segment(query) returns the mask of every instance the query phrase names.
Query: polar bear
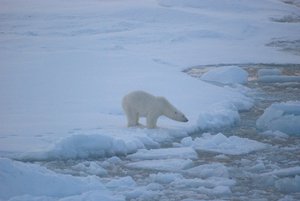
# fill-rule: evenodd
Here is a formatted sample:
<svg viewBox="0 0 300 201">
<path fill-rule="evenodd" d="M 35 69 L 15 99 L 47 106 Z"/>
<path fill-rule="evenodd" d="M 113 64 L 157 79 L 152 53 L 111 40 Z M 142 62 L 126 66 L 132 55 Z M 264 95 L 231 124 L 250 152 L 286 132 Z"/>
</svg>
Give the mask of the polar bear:
<svg viewBox="0 0 300 201">
<path fill-rule="evenodd" d="M 139 117 L 146 117 L 147 128 L 155 128 L 158 118 L 163 115 L 171 119 L 182 122 L 187 122 L 188 120 L 185 115 L 173 106 L 166 98 L 162 97 L 157 97 L 143 91 L 135 91 L 128 94 L 124 97 L 122 101 L 122 105 L 127 117 L 128 123 L 128 127 L 136 126 L 140 125 L 138 121 L 139 121 Z"/>
</svg>

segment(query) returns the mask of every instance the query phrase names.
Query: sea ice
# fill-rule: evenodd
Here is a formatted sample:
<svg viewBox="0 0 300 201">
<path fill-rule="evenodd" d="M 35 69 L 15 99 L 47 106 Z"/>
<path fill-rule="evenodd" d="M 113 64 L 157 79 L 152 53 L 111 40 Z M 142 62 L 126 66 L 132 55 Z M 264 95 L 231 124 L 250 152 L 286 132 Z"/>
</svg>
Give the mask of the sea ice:
<svg viewBox="0 0 300 201">
<path fill-rule="evenodd" d="M 87 175 L 93 175 L 102 176 L 107 175 L 107 170 L 106 170 L 100 166 L 97 162 L 93 161 L 86 161 L 79 163 L 71 167 L 71 169 L 76 171 L 80 173 L 80 174 Z"/>
<path fill-rule="evenodd" d="M 184 171 L 190 175 L 199 177 L 203 178 L 214 177 L 222 177 L 227 178 L 229 177 L 228 168 L 222 164 L 220 163 L 213 163 L 209 164 L 206 164 L 200 165 L 186 170 Z"/>
<path fill-rule="evenodd" d="M 188 159 L 198 159 L 197 154 L 194 149 L 193 149 L 189 147 L 181 147 L 179 148 L 173 148 L 155 149 L 147 150 L 143 149 L 137 150 L 139 151 L 135 153 L 128 156 L 126 157 L 133 160 L 144 160 L 163 159 L 175 158 Z"/>
<path fill-rule="evenodd" d="M 236 155 L 245 154 L 250 152 L 259 150 L 264 148 L 267 146 L 266 144 L 245 138 L 242 138 L 237 136 L 233 136 L 227 137 L 221 133 L 219 133 L 215 135 L 213 135 L 209 133 L 204 133 L 202 137 L 198 137 L 193 140 L 193 142 L 190 146 L 194 147 L 197 150 L 207 151 L 220 153 L 232 155 Z M 183 142 L 185 141 L 185 137 L 182 141 Z M 185 143 L 181 144 L 184 146 Z"/>
<path fill-rule="evenodd" d="M 175 180 L 179 180 L 183 179 L 183 176 L 181 174 L 177 173 L 158 173 L 156 174 L 150 174 L 150 176 L 149 177 L 152 182 L 155 182 L 161 184 L 168 184 L 175 181 Z"/>
<path fill-rule="evenodd" d="M 247 83 L 248 77 L 248 72 L 237 66 L 226 66 L 224 67 L 218 67 L 207 72 L 202 75 L 201 78 L 202 80 L 216 82 L 226 84 L 243 84 Z"/>
<path fill-rule="evenodd" d="M 294 82 L 300 82 L 300 76 L 284 75 L 282 75 L 282 71 L 278 69 L 262 69 L 258 70 L 258 81 L 268 83 L 273 83 Z"/>
<path fill-rule="evenodd" d="M 136 182 L 134 181 L 132 177 L 128 176 L 124 177 L 118 178 L 112 180 L 105 184 L 106 187 L 113 190 L 113 189 L 117 190 L 128 189 L 136 186 Z"/>
<path fill-rule="evenodd" d="M 199 192 L 207 194 L 218 195 L 222 195 L 222 196 L 231 194 L 231 191 L 229 187 L 227 186 L 217 186 L 213 188 L 199 187 L 198 190 Z"/>
<path fill-rule="evenodd" d="M 90 134 L 75 134 L 65 138 L 58 142 L 52 147 L 47 150 L 36 152 L 31 152 L 20 154 L 15 157 L 22 160 L 39 160 L 62 159 L 72 159 L 102 157 L 108 157 L 118 155 L 125 155 L 136 152 L 138 149 L 158 147 L 160 145 L 147 135 L 152 132 L 142 129 L 103 129 Z"/>
<path fill-rule="evenodd" d="M 300 175 L 300 166 L 296 166 L 296 167 L 283 168 L 283 169 L 276 170 L 269 172 L 261 174 L 261 176 L 266 176 L 275 175 L 280 177 L 284 177 L 291 176 Z"/>
<path fill-rule="evenodd" d="M 30 153 L 21 154 L 20 158 L 24 160 L 25 159 L 45 160 L 54 159 L 66 159 L 87 158 L 111 156 L 118 154 L 126 154 L 128 150 L 125 143 L 120 140 L 116 140 L 110 136 L 106 135 L 99 135 L 96 134 L 92 135 L 73 135 L 64 139 L 58 143 L 51 149 L 47 151 L 42 152 Z M 144 148 L 143 144 L 136 144 L 130 146 L 135 146 L 139 148 Z"/>
<path fill-rule="evenodd" d="M 281 132 L 277 130 L 275 131 L 268 130 L 259 134 L 272 137 L 283 139 L 289 137 L 287 136 L 290 136 L 285 133 Z"/>
<path fill-rule="evenodd" d="M 49 197 L 50 200 L 53 197 L 59 198 L 73 196 L 78 196 L 84 193 L 96 190 L 102 194 L 98 199 L 99 199 L 103 196 L 108 198 L 113 199 L 113 197 L 110 193 L 100 181 L 97 177 L 93 176 L 85 177 L 76 177 L 69 175 L 58 174 L 38 165 L 19 162 L 4 158 L 0 158 L 0 176 L 1 180 L 0 185 L 0 199 L 4 199 L 6 200 L 18 196 L 29 195 L 33 197 L 38 197 L 42 196 Z"/>
<path fill-rule="evenodd" d="M 256 125 L 258 129 L 265 131 L 270 130 L 274 132 L 274 131 L 278 131 L 291 135 L 300 135 L 300 101 L 287 101 L 289 102 L 275 103 L 273 104 L 266 109 L 256 122 Z"/>
<path fill-rule="evenodd" d="M 193 179 L 179 179 L 174 181 L 169 185 L 176 187 L 174 188 L 182 189 L 187 188 L 194 189 L 201 192 L 201 193 L 208 194 L 227 194 L 231 193 L 230 187 L 234 186 L 236 183 L 234 180 L 226 178 L 216 177 L 211 177 L 204 180 L 204 179 L 195 178 Z M 221 189 L 226 189 L 226 191 L 221 191 Z"/>
<path fill-rule="evenodd" d="M 172 158 L 174 159 L 170 159 L 150 160 L 146 160 L 135 162 L 131 162 L 125 165 L 130 168 L 145 169 L 152 170 L 171 171 L 175 172 L 180 171 L 189 168 L 193 165 L 193 161 L 189 159 L 176 159 Z"/>
<path fill-rule="evenodd" d="M 281 192 L 285 194 L 289 194 L 293 193 L 300 192 L 300 167 L 298 166 L 294 166 L 296 167 L 291 167 L 279 169 L 276 169 L 272 171 L 263 173 L 257 175 L 257 178 L 262 185 L 267 186 L 273 186 Z"/>
<path fill-rule="evenodd" d="M 268 83 L 276 83 L 293 82 L 300 82 L 300 76 L 296 76 L 280 75 L 268 75 L 260 77 L 259 77 L 258 81 Z"/>
<path fill-rule="evenodd" d="M 188 132 L 199 128 L 208 129 L 231 125 L 239 120 L 239 111 L 248 109 L 253 105 L 253 101 L 240 91 L 195 79 L 181 72 L 187 66 L 238 62 L 269 63 L 295 63 L 299 61 L 299 56 L 280 52 L 264 45 L 273 38 L 284 38 L 290 40 L 298 36 L 299 30 L 297 23 L 288 24 L 269 22 L 270 17 L 283 16 L 292 12 L 296 12 L 292 6 L 280 2 L 255 0 L 251 1 L 212 0 L 208 1 L 190 0 L 128 1 L 106 1 L 84 0 L 69 1 L 11 0 L 1 4 L 0 49 L 1 74 L 0 79 L 0 149 L 1 155 L 7 153 L 25 153 L 17 158 L 23 160 L 58 160 L 79 159 L 83 161 L 88 159 L 131 154 L 141 149 L 159 148 L 165 142 L 172 143 L 176 137 L 186 137 Z M 157 175 L 156 181 L 161 183 L 139 187 L 132 177 L 116 178 L 103 185 L 97 176 L 80 177 L 58 174 L 38 165 L 13 161 L 8 159 L 0 159 L 0 199 L 48 201 L 85 200 L 94 201 L 99 200 L 114 201 L 135 199 L 140 200 L 150 200 L 163 192 L 161 185 L 169 179 L 180 193 L 191 185 L 193 193 L 213 194 L 213 199 L 219 199 L 214 195 L 226 195 L 235 181 L 225 177 L 227 169 L 219 164 L 209 164 L 193 168 L 194 152 L 189 149 L 182 155 L 188 158 L 173 158 L 159 159 L 163 155 L 167 157 L 174 154 L 158 154 L 153 151 L 145 152 L 155 159 L 127 163 L 127 167 L 176 172 L 183 175 L 188 170 L 208 179 L 187 179 L 174 175 Z M 165 96 L 186 114 L 190 121 L 184 125 L 161 118 L 159 127 L 167 128 L 150 131 L 139 128 L 127 129 L 120 102 L 123 95 L 135 89 L 144 90 L 157 95 Z M 180 146 L 229 154 L 242 154 L 265 147 L 265 144 L 236 136 L 228 137 L 221 134 L 215 135 L 207 134 L 200 138 L 185 138 Z M 226 83 L 244 83 L 248 81 L 245 72 L 234 67 L 230 69 L 220 68 L 216 71 L 224 70 L 224 76 L 216 72 L 214 81 L 222 81 Z M 102 166 L 122 163 L 119 158 L 114 157 L 102 163 L 83 162 L 71 167 L 89 174 L 106 174 Z M 121 196 L 112 195 L 110 190 L 116 192 L 121 189 Z M 280 181 L 276 186 L 280 186 L 286 181 Z M 299 182 L 296 177 L 291 182 Z"/>
<path fill-rule="evenodd" d="M 280 179 L 275 182 L 275 187 L 282 192 L 287 193 L 289 193 L 300 192 L 300 176 L 296 175 L 295 177 L 291 178 L 284 178 Z"/>
<path fill-rule="evenodd" d="M 258 77 L 268 76 L 281 75 L 282 73 L 283 72 L 279 69 L 259 69 L 257 73 Z"/>
<path fill-rule="evenodd" d="M 238 110 L 235 105 L 227 103 L 219 103 L 221 104 L 216 104 L 209 107 L 200 112 L 198 120 L 198 127 L 202 129 L 202 130 L 209 129 L 218 128 L 228 126 L 230 126 L 234 124 L 240 120 L 240 116 L 239 115 Z"/>
</svg>

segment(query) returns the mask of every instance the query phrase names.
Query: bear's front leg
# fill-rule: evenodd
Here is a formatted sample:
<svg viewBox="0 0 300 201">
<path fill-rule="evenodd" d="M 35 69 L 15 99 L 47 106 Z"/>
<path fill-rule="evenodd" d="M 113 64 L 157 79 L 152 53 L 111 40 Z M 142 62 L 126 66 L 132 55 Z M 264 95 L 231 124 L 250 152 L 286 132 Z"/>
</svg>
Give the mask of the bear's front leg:
<svg viewBox="0 0 300 201">
<path fill-rule="evenodd" d="M 128 123 L 127 126 L 130 127 L 134 127 L 139 125 L 138 121 L 139 119 L 139 118 L 138 114 L 134 112 L 129 112 L 129 110 L 126 114 Z"/>
<path fill-rule="evenodd" d="M 148 115 L 147 116 L 147 128 L 152 129 L 158 127 L 156 126 L 158 117 L 157 115 L 150 114 Z"/>
</svg>

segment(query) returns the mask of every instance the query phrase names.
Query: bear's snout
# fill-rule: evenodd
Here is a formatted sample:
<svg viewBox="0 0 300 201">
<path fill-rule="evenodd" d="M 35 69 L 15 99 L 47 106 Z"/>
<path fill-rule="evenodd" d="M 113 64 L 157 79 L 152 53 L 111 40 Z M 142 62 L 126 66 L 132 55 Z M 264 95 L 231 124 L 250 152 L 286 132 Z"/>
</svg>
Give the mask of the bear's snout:
<svg viewBox="0 0 300 201">
<path fill-rule="evenodd" d="M 188 122 L 188 120 L 183 114 L 182 122 Z"/>
</svg>

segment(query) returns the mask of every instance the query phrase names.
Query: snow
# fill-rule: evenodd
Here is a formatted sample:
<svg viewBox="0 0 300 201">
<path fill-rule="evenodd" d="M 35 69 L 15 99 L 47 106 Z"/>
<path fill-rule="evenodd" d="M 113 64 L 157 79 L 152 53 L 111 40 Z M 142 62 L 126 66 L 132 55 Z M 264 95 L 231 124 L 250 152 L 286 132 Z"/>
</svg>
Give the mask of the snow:
<svg viewBox="0 0 300 201">
<path fill-rule="evenodd" d="M 265 109 L 264 113 L 260 116 L 256 123 L 257 128 L 264 131 L 270 130 L 273 131 L 278 131 L 291 135 L 299 135 L 300 127 L 300 102 L 298 101 L 287 101 L 289 102 L 276 103 L 272 104 L 272 105 Z"/>
<path fill-rule="evenodd" d="M 119 134 L 124 129 L 126 122 L 120 103 L 123 96 L 133 90 L 145 90 L 155 95 L 164 96 L 172 103 L 186 114 L 190 121 L 186 124 L 171 121 L 165 118 L 159 119 L 159 127 L 177 129 L 186 132 L 199 128 L 218 127 L 235 123 L 238 119 L 237 111 L 251 108 L 253 102 L 249 98 L 237 91 L 196 80 L 180 72 L 183 68 L 194 65 L 228 62 L 291 62 L 299 60 L 297 56 L 289 56 L 265 46 L 264 43 L 283 34 L 281 25 L 266 20 L 271 14 L 285 14 L 294 9 L 286 5 L 268 1 L 252 3 L 246 2 L 233 3 L 229 1 L 224 2 L 170 1 L 155 1 L 135 2 L 131 0 L 110 2 L 93 0 L 69 2 L 51 1 L 42 2 L 31 0 L 25 4 L 16 0 L 5 2 L 0 11 L 4 15 L 1 37 L 1 68 L 0 91 L 2 95 L 0 107 L 1 122 L 1 149 L 3 153 L 47 150 L 61 140 L 73 134 L 74 130 L 88 135 L 91 129 L 101 128 L 105 134 L 105 129 L 114 128 L 120 129 Z M 297 26 L 288 25 L 291 38 L 299 33 Z M 221 115 L 215 110 L 212 115 L 206 108 L 220 107 Z M 255 16 L 249 14 L 251 10 L 256 12 Z M 233 74 L 242 71 L 236 69 Z M 56 5 L 60 5 L 58 10 Z"/>
<path fill-rule="evenodd" d="M 232 155 L 240 155 L 263 149 L 268 145 L 250 139 L 233 136 L 206 134 L 190 137 L 193 132 L 233 126 L 240 121 L 240 112 L 251 108 L 254 102 L 241 84 L 246 84 L 248 75 L 239 65 L 219 67 L 206 73 L 200 80 L 183 73 L 183 69 L 198 65 L 246 63 L 299 63 L 299 55 L 286 53 L 267 45 L 279 39 L 290 41 L 299 40 L 299 27 L 297 23 L 279 23 L 271 20 L 299 12 L 298 8 L 275 0 L 234 1 L 160 0 L 137 1 L 133 0 L 112 1 L 104 0 L 45 1 L 33 0 L 1 0 L 0 13 L 1 24 L 0 29 L 0 158 L 0 198 L 4 200 L 64 201 L 69 200 L 159 200 L 162 194 L 167 201 L 170 187 L 183 193 L 183 200 L 192 200 L 191 195 L 199 200 L 219 199 L 231 194 L 236 181 L 230 178 L 230 170 L 218 159 L 231 160 Z M 123 95 L 135 90 L 143 90 L 155 95 L 165 97 L 188 117 L 189 123 L 181 123 L 162 117 L 158 121 L 158 129 L 126 128 L 126 118 L 121 106 Z M 298 129 L 298 102 L 289 102 L 270 107 L 258 121 L 258 127 L 277 136 L 284 136 L 280 133 L 294 134 Z M 299 77 L 283 75 L 273 70 L 259 72 L 259 80 L 272 82 L 299 81 Z M 299 186 L 299 173 L 289 178 L 279 178 L 274 185 L 281 191 L 286 192 L 285 183 L 293 189 Z M 211 158 L 219 162 L 198 161 L 203 150 L 221 154 Z M 127 175 L 127 170 L 145 172 L 146 183 L 139 178 Z M 46 168 L 48 163 L 69 163 L 73 163 L 64 170 L 56 170 L 64 167 Z M 119 169 L 124 177 L 113 176 Z M 260 169 L 261 164 L 253 168 Z"/>
<path fill-rule="evenodd" d="M 136 152 L 138 149 L 147 148 L 151 148 L 158 147 L 159 143 L 153 140 L 155 137 L 151 138 L 152 131 L 148 131 L 144 129 L 124 129 L 123 130 L 117 129 L 113 129 L 99 130 L 93 133 L 85 134 L 75 134 L 65 138 L 63 140 L 59 141 L 47 150 L 38 151 L 34 152 L 28 152 L 21 154 L 14 155 L 16 158 L 24 160 L 39 160 L 62 159 L 77 159 L 101 157 L 108 157 L 118 155 L 124 155 Z M 168 139 L 167 132 L 166 134 L 165 139 Z"/>
<path fill-rule="evenodd" d="M 190 137 L 185 138 L 181 141 L 181 145 L 184 146 L 189 146 L 193 147 L 197 150 L 213 152 L 231 155 L 237 155 L 246 154 L 251 152 L 260 150 L 266 148 L 268 145 L 257 141 L 239 137 L 237 136 L 233 136 L 227 137 L 221 133 L 219 133 L 215 135 L 208 133 L 204 133 L 202 137 L 198 137 L 193 140 L 192 141 Z"/>
<path fill-rule="evenodd" d="M 226 67 L 221 67 L 210 70 L 202 75 L 201 78 L 203 80 L 208 81 L 221 83 L 226 84 L 243 84 L 247 83 L 248 79 L 248 75 L 247 71 L 246 71 L 241 68 L 237 66 L 224 66 Z"/>
</svg>

